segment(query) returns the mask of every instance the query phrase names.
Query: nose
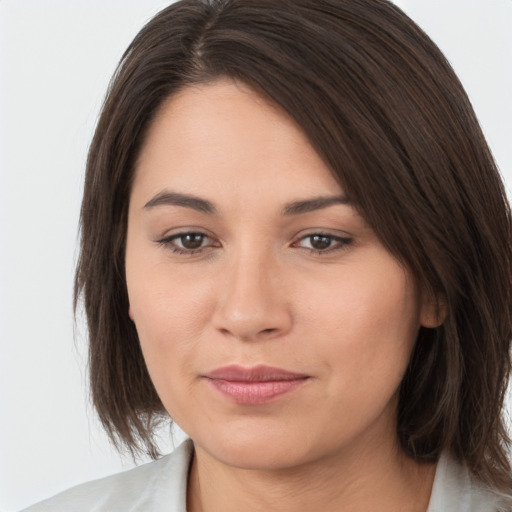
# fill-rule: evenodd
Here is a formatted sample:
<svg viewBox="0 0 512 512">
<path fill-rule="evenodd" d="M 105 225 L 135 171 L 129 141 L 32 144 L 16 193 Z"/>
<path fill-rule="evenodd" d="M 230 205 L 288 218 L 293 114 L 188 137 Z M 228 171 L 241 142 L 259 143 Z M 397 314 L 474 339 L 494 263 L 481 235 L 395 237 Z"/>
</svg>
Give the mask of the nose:
<svg viewBox="0 0 512 512">
<path fill-rule="evenodd" d="M 224 334 L 242 341 L 253 341 L 276 338 L 285 334 L 292 328 L 292 316 L 290 308 L 291 301 L 286 296 L 279 265 L 270 257 L 257 257 L 252 254 L 246 257 L 240 256 L 237 260 L 226 265 L 224 274 L 221 279 L 222 287 L 217 296 L 217 303 L 213 318 L 214 327 Z"/>
</svg>

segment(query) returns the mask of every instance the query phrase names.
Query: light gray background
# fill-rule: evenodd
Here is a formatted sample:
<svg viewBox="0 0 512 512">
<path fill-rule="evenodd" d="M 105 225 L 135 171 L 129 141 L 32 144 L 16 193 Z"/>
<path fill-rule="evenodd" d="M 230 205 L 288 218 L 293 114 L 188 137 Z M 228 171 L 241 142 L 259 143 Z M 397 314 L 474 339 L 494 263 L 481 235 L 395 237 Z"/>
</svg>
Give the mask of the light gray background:
<svg viewBox="0 0 512 512">
<path fill-rule="evenodd" d="M 0 347 L 0 512 L 14 511 L 72 485 L 130 467 L 132 461 L 120 458 L 109 446 L 87 401 L 84 342 L 79 330 L 74 342 L 71 306 L 73 266 L 76 257 L 77 223 L 86 152 L 108 81 L 121 54 L 145 21 L 170 2 L 149 0 L 1 0 L 0 5 Z M 396 0 L 399 5 L 428 32 L 449 58 L 467 89 L 508 186 L 512 188 L 512 98 L 512 0 Z"/>
</svg>

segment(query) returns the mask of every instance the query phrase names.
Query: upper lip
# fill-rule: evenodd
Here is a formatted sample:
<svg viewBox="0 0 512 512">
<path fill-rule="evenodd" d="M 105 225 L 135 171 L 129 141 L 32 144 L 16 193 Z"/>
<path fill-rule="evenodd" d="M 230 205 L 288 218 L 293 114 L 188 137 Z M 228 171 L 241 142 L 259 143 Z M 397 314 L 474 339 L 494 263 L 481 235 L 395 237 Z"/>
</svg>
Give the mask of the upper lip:
<svg viewBox="0 0 512 512">
<path fill-rule="evenodd" d="M 236 365 L 231 365 L 218 368 L 204 375 L 206 378 L 238 382 L 261 382 L 278 381 L 304 379 L 310 377 L 302 373 L 292 372 L 284 369 L 262 365 L 255 366 L 249 368 Z"/>
</svg>

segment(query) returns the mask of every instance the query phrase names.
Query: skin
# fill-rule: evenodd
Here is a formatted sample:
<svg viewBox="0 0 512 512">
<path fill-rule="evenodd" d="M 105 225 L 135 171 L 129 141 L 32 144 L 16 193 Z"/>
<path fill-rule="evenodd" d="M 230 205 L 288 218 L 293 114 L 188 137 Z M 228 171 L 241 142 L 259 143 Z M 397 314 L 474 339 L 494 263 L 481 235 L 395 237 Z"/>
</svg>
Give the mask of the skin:
<svg viewBox="0 0 512 512">
<path fill-rule="evenodd" d="M 391 255 L 352 204 L 336 202 L 304 212 L 283 212 L 291 203 L 323 197 L 343 197 L 343 191 L 297 125 L 289 117 L 242 84 L 222 79 L 213 83 L 186 88 L 166 101 L 152 124 L 138 160 L 130 202 L 126 256 L 126 272 L 131 318 L 135 322 L 148 369 L 160 398 L 173 420 L 195 441 L 195 452 L 188 485 L 188 512 L 205 511 L 401 511 L 426 511 L 435 468 L 409 460 L 398 447 L 396 436 L 397 393 L 420 326 L 437 326 L 434 304 L 423 299 L 408 271 Z M 308 379 L 296 389 L 268 403 L 252 405 L 234 403 L 213 388 L 203 376 L 214 369 L 232 364 L 248 367 L 264 364 L 307 375 Z M 215 212 L 197 211 L 206 205 L 168 194 L 190 195 L 206 200 Z M 183 233 L 201 233 L 194 251 Z M 321 249 L 313 234 L 323 235 Z"/>
</svg>

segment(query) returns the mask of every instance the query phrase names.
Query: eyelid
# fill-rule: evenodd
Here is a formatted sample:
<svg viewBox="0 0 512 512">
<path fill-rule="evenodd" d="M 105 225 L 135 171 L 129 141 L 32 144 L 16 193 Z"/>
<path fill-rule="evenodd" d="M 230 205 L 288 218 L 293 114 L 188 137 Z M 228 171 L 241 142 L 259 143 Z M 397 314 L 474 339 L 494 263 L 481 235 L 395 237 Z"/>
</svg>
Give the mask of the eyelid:
<svg viewBox="0 0 512 512">
<path fill-rule="evenodd" d="M 349 235 L 348 233 L 342 232 L 333 233 L 332 231 L 321 229 L 308 230 L 308 232 L 297 235 L 292 245 L 300 249 L 316 254 L 325 255 L 339 251 L 346 250 L 349 245 L 353 244 L 354 240 L 353 236 Z M 316 236 L 318 236 L 332 239 L 334 242 L 338 242 L 333 247 L 329 247 L 325 249 L 318 249 L 305 247 L 301 247 L 299 244 L 304 240 Z"/>
<path fill-rule="evenodd" d="M 157 242 L 164 241 L 181 236 L 189 234 L 198 234 L 203 235 L 212 239 L 218 238 L 206 228 L 192 225 L 184 225 L 182 226 L 174 227 L 174 228 L 165 230 L 162 235 L 156 235 L 154 241 Z"/>
<path fill-rule="evenodd" d="M 191 226 L 178 228 L 174 231 L 169 232 L 163 236 L 155 240 L 155 243 L 175 253 L 185 255 L 191 255 L 206 251 L 210 249 L 222 247 L 222 245 L 217 238 L 204 229 Z M 309 230 L 301 232 L 295 236 L 294 240 L 291 244 L 291 247 L 303 250 L 309 253 L 324 255 L 347 249 L 354 241 L 354 237 L 345 232 L 314 228 Z M 202 245 L 197 248 L 189 248 L 181 247 L 173 242 L 176 240 L 187 235 L 199 235 L 211 241 L 206 245 Z M 313 247 L 302 247 L 300 242 L 316 236 L 332 239 L 333 245 L 323 249 L 316 249 Z"/>
<path fill-rule="evenodd" d="M 167 249 L 169 249 L 174 253 L 185 255 L 192 255 L 212 248 L 216 248 L 221 246 L 217 239 L 202 228 L 196 228 L 192 226 L 190 227 L 184 227 L 172 232 L 169 232 L 163 236 L 156 239 L 155 243 Z M 184 248 L 174 244 L 174 240 L 178 239 L 187 235 L 201 235 L 206 239 L 210 239 L 213 243 L 193 249 Z"/>
</svg>

